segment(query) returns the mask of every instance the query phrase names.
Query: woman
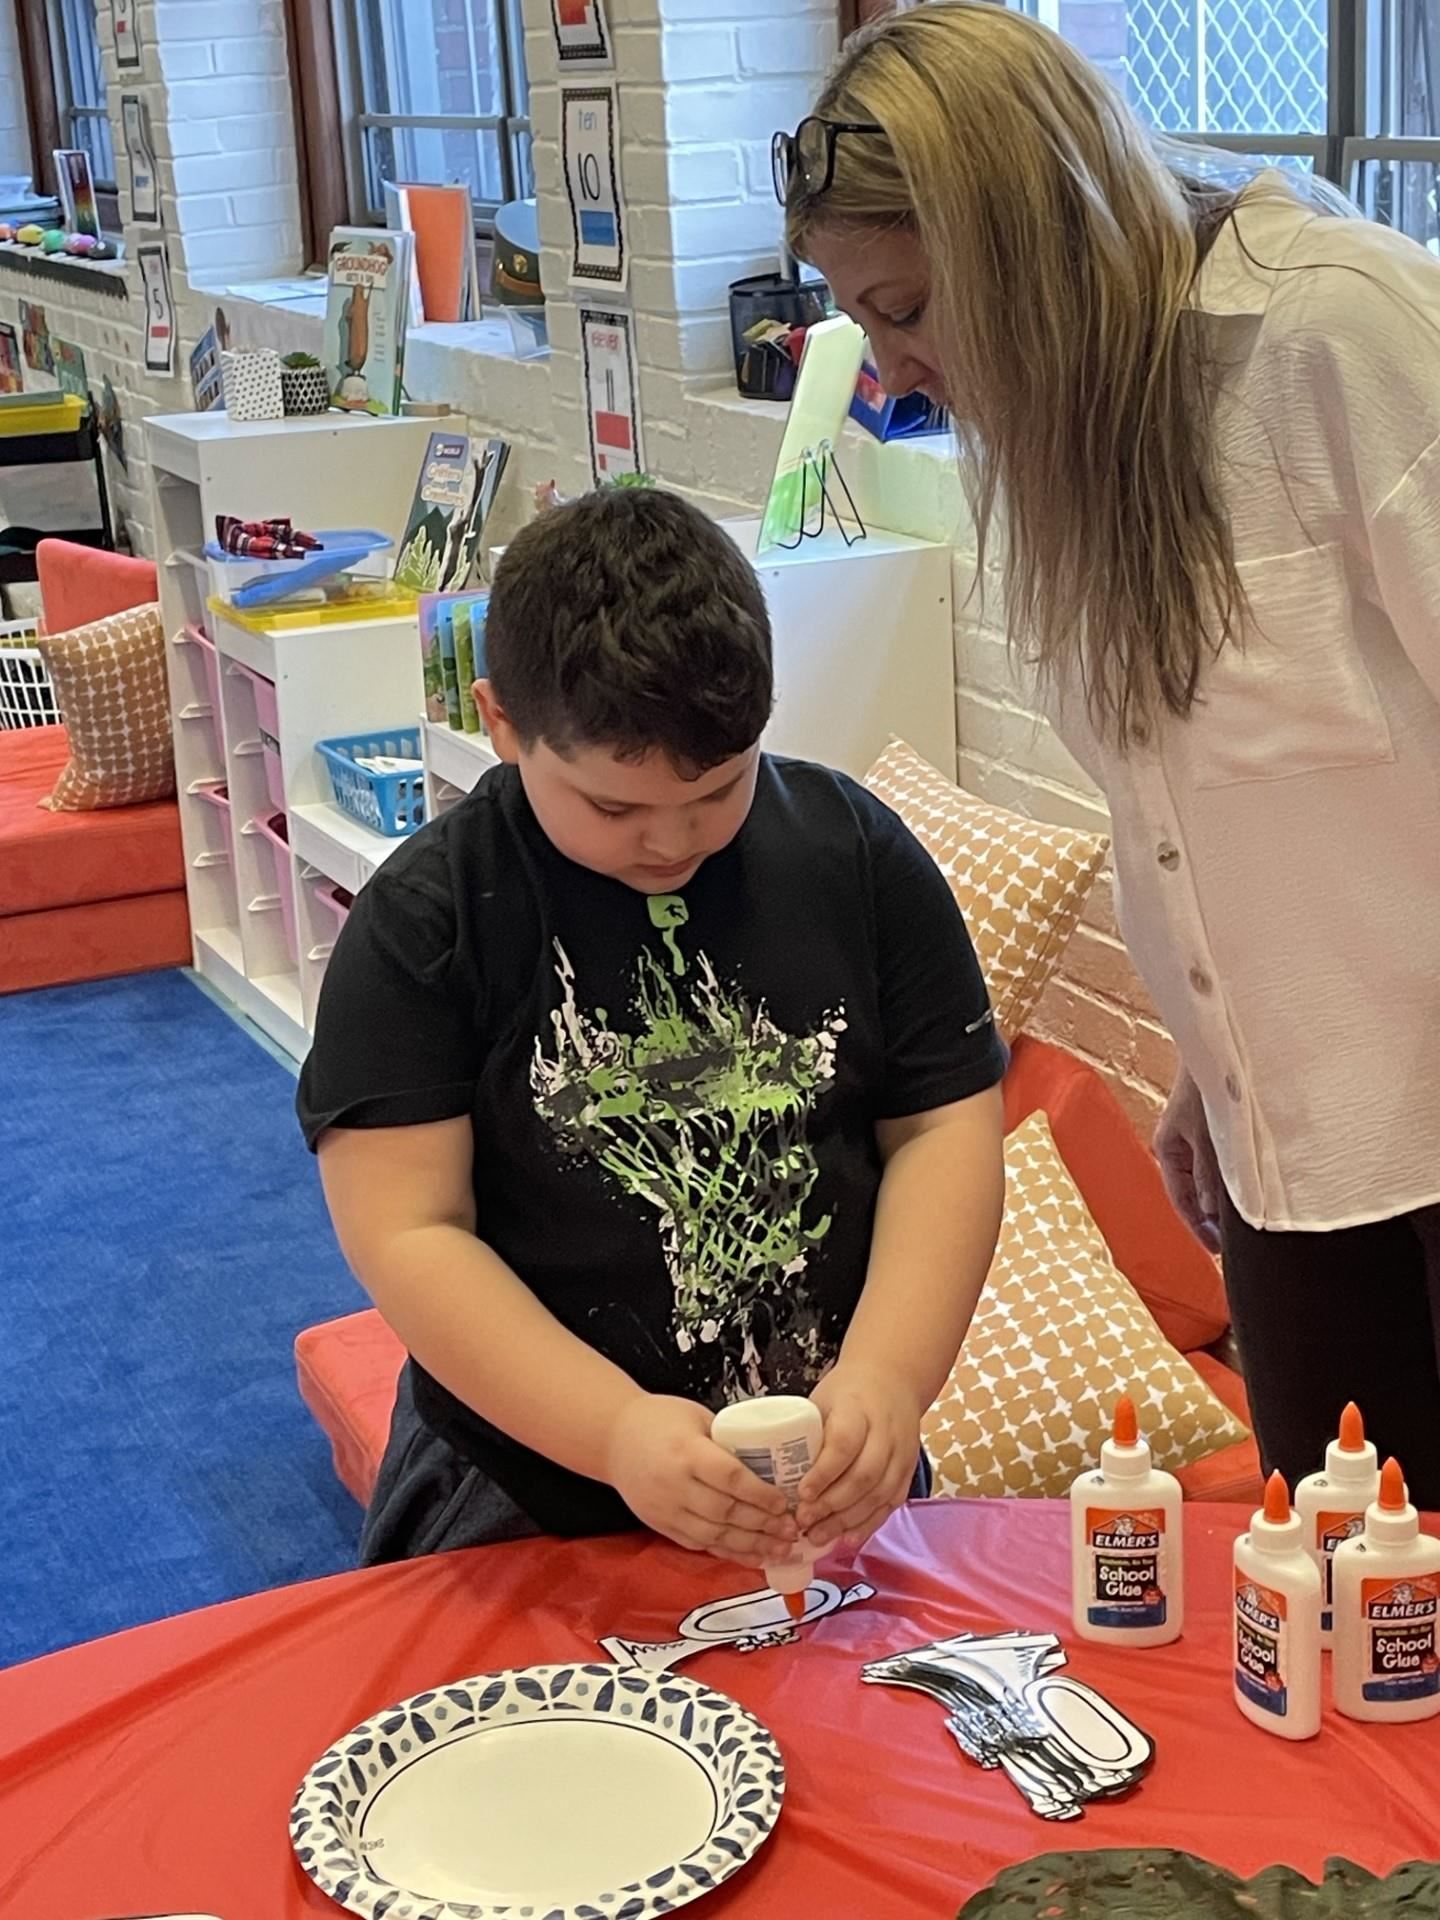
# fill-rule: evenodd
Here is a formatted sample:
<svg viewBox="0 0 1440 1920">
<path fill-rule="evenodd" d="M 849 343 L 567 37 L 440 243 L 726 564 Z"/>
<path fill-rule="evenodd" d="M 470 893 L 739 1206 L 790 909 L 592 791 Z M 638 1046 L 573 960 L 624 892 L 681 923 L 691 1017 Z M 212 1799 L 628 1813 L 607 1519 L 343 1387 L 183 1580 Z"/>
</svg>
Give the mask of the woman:
<svg viewBox="0 0 1440 1920">
<path fill-rule="evenodd" d="M 1156 1139 L 1171 1195 L 1194 1230 L 1220 1247 L 1263 1457 L 1292 1480 L 1318 1466 L 1344 1401 L 1358 1399 L 1382 1448 L 1399 1454 L 1419 1501 L 1440 1506 L 1440 303 L 1440 265 L 1410 242 L 1364 221 L 1330 217 L 1272 172 L 1226 191 L 1175 170 L 1094 68 L 1053 33 L 998 5 L 947 0 L 888 18 L 850 41 L 809 122 L 778 146 L 792 249 L 824 272 L 840 305 L 866 329 L 887 390 L 922 391 L 953 409 L 982 537 L 1003 501 L 1007 625 L 1037 670 L 1055 728 L 1109 799 L 1125 936 L 1185 1063 Z"/>
</svg>

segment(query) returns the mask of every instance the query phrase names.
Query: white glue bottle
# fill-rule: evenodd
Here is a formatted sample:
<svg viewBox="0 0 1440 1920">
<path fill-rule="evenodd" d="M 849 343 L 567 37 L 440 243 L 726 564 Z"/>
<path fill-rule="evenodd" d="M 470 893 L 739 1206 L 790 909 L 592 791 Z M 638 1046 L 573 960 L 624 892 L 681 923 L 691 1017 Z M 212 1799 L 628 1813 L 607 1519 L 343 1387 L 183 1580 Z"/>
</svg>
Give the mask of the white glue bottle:
<svg viewBox="0 0 1440 1920">
<path fill-rule="evenodd" d="M 1337 1710 L 1351 1718 L 1370 1721 L 1410 1721 L 1440 1714 L 1440 1647 L 1437 1643 L 1437 1615 L 1440 1611 L 1440 1542 L 1420 1533 L 1417 1510 L 1408 1502 L 1400 1465 L 1390 1458 L 1383 1468 L 1378 1499 L 1367 1509 L 1363 1534 L 1340 1547 L 1334 1557 L 1334 1697 Z"/>
<path fill-rule="evenodd" d="M 711 1437 L 762 1480 L 782 1490 L 793 1515 L 798 1505 L 798 1487 L 820 1453 L 823 1436 L 823 1415 L 813 1401 L 799 1396 L 760 1396 L 732 1404 L 714 1415 Z M 815 1557 L 800 1539 L 788 1559 L 764 1568 L 765 1579 L 774 1591 L 786 1597 L 787 1609 L 795 1619 L 803 1615 Z"/>
<path fill-rule="evenodd" d="M 1375 1446 L 1366 1440 L 1360 1409 L 1351 1401 L 1341 1414 L 1338 1438 L 1327 1446 L 1324 1471 L 1308 1475 L 1297 1484 L 1294 1504 L 1302 1520 L 1305 1547 L 1322 1575 L 1321 1647 L 1332 1645 L 1333 1555 L 1340 1544 L 1362 1533 L 1366 1509 L 1379 1495 L 1379 1462 Z"/>
<path fill-rule="evenodd" d="M 1238 1537 L 1234 1550 L 1234 1694 L 1239 1711 L 1263 1730 L 1291 1740 L 1309 1739 L 1319 1732 L 1321 1716 L 1320 1571 L 1305 1549 L 1302 1519 L 1292 1510 L 1285 1478 L 1277 1470 L 1267 1481 L 1263 1508 L 1254 1513 L 1249 1532 Z"/>
<path fill-rule="evenodd" d="M 1071 1487 L 1073 1624 L 1077 1634 L 1088 1640 L 1118 1646 L 1143 1647 L 1169 1644 L 1181 1635 L 1184 1614 L 1182 1492 L 1174 1476 L 1153 1468 L 1149 1445 L 1140 1437 L 1134 1402 L 1125 1395 L 1116 1404 L 1112 1438 L 1102 1444 L 1100 1470 L 1083 1473 Z"/>
</svg>

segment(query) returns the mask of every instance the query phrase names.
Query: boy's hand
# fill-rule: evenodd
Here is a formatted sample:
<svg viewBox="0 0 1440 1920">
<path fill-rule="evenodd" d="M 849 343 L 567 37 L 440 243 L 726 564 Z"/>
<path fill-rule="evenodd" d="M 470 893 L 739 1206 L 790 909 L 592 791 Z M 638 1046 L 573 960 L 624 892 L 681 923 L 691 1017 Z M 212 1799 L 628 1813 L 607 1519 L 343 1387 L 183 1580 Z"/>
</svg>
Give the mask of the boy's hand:
<svg viewBox="0 0 1440 1920">
<path fill-rule="evenodd" d="M 677 1544 L 752 1568 L 785 1560 L 798 1532 L 781 1492 L 769 1486 L 709 1437 L 712 1414 L 700 1405 L 680 1398 L 645 1394 L 629 1403 L 617 1422 L 610 1445 L 607 1477 L 639 1520 Z"/>
<path fill-rule="evenodd" d="M 824 1550 L 842 1539 L 858 1547 L 906 1500 L 919 1457 L 921 1412 L 913 1392 L 900 1377 L 841 1359 L 810 1395 L 825 1415 L 824 1443 L 819 1459 L 801 1484 L 797 1520 L 809 1546 Z"/>
</svg>

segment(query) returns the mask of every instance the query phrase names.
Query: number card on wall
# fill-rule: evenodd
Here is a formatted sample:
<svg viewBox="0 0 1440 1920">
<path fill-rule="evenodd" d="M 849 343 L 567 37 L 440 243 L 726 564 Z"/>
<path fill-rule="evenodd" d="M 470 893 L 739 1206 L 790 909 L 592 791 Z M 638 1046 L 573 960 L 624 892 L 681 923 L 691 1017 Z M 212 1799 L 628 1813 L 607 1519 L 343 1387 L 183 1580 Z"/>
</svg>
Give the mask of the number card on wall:
<svg viewBox="0 0 1440 1920">
<path fill-rule="evenodd" d="M 134 69 L 142 66 L 142 54 L 138 31 L 137 0 L 113 0 L 112 14 L 117 63 L 121 69 Z"/>
<path fill-rule="evenodd" d="M 144 365 L 148 371 L 173 376 L 175 361 L 175 310 L 167 252 L 162 244 L 138 246 L 136 256 L 140 271 L 146 314 Z"/>
<path fill-rule="evenodd" d="M 593 475 L 597 485 L 643 470 L 632 315 L 624 311 L 597 310 L 581 306 L 579 313 Z"/>
<path fill-rule="evenodd" d="M 615 88 L 610 85 L 561 88 L 564 168 L 574 239 L 573 282 L 619 289 L 626 284 L 628 261 L 618 167 L 618 112 Z"/>
<path fill-rule="evenodd" d="M 551 0 L 551 13 L 558 60 L 562 67 L 583 67 L 608 68 L 613 64 L 603 0 Z"/>
</svg>

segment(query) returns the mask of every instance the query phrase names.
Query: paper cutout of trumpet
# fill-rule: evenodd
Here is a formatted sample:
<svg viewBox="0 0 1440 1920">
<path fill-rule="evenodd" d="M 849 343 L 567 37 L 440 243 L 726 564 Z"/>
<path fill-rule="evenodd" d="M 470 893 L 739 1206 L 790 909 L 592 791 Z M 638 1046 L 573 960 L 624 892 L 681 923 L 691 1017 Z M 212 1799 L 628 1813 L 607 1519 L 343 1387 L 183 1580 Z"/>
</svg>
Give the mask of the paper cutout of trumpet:
<svg viewBox="0 0 1440 1920">
<path fill-rule="evenodd" d="M 792 1621 L 783 1597 L 767 1588 L 706 1602 L 690 1611 L 679 1624 L 675 1640 L 657 1642 L 642 1641 L 616 1636 L 602 1638 L 599 1644 L 620 1667 L 657 1671 L 669 1669 L 703 1651 L 725 1646 L 745 1653 L 796 1641 L 799 1629 L 839 1610 L 873 1598 L 876 1589 L 862 1582 L 843 1588 L 829 1580 L 816 1577 L 804 1589 L 804 1612 Z"/>
</svg>

